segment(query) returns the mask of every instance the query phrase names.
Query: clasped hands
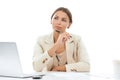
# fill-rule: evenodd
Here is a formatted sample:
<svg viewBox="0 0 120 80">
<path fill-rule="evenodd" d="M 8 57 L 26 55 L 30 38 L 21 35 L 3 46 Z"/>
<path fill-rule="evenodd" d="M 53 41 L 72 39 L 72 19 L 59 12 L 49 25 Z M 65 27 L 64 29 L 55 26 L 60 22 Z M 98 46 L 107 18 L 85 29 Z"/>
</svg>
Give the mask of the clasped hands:
<svg viewBox="0 0 120 80">
<path fill-rule="evenodd" d="M 63 66 L 57 66 L 53 67 L 51 71 L 57 71 L 66 72 L 66 68 L 65 65 L 61 65 Z"/>
<path fill-rule="evenodd" d="M 58 38 L 54 45 L 53 46 L 48 52 L 51 57 L 54 55 L 59 54 L 64 50 L 65 50 L 65 44 L 68 39 L 70 39 L 70 37 L 69 33 L 65 32 L 61 33 L 60 33 Z M 61 65 L 63 66 L 57 66 L 53 67 L 51 71 L 61 71 L 65 72 L 66 70 L 66 69 L 65 65 Z"/>
</svg>

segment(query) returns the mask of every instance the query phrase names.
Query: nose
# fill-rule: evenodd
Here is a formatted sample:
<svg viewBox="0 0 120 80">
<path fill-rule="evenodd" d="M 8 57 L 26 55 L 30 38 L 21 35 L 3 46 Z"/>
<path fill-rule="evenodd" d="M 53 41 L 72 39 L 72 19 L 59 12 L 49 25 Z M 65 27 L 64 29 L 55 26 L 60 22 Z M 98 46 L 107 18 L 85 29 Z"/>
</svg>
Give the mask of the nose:
<svg viewBox="0 0 120 80">
<path fill-rule="evenodd" d="M 57 24 L 61 25 L 59 24 L 61 24 L 61 20 L 57 20 Z"/>
</svg>

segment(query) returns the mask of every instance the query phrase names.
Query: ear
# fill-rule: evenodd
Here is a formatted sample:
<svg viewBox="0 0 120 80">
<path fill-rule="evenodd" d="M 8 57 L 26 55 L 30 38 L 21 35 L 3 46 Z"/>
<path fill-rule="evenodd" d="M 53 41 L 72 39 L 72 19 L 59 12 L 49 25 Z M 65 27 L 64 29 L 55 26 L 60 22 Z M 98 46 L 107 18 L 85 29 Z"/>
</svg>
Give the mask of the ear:
<svg viewBox="0 0 120 80">
<path fill-rule="evenodd" d="M 71 25 L 71 23 L 70 23 L 67 28 L 69 29 Z"/>
<path fill-rule="evenodd" d="M 53 19 L 50 19 L 50 23 L 52 24 Z"/>
<path fill-rule="evenodd" d="M 50 22 L 52 25 L 52 20 Z"/>
</svg>

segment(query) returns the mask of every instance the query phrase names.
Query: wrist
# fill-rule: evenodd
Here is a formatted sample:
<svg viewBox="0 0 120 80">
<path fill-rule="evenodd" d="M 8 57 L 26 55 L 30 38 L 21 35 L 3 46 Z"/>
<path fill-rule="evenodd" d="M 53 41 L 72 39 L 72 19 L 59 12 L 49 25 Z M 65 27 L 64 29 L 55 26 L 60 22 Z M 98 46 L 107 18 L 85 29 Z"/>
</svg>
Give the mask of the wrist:
<svg viewBox="0 0 120 80">
<path fill-rule="evenodd" d="M 55 55 L 55 53 L 57 49 L 57 45 L 55 43 L 52 47 L 52 49 L 51 47 L 48 51 L 49 56 L 53 57 L 51 56 Z"/>
<path fill-rule="evenodd" d="M 66 72 L 66 66 L 64 64 L 63 69 L 63 71 Z"/>
</svg>

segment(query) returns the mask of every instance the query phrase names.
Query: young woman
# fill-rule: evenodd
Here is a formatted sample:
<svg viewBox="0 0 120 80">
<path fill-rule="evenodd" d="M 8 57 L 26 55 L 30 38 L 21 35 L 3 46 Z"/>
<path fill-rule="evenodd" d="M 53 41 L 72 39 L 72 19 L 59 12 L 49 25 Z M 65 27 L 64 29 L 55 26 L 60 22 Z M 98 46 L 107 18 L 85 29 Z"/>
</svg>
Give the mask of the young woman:
<svg viewBox="0 0 120 80">
<path fill-rule="evenodd" d="M 62 7 L 58 7 L 54 12 L 51 17 L 51 22 L 53 30 L 54 31 L 50 34 L 39 37 L 39 38 L 35 46 L 35 48 L 33 58 L 33 66 L 34 70 L 39 72 L 44 71 L 61 71 L 68 72 L 77 71 L 75 72 L 84 71 L 89 71 L 90 69 L 89 57 L 87 53 L 80 37 L 81 36 L 74 35 L 67 32 L 66 33 L 66 29 L 69 29 L 72 23 L 72 15 L 70 11 L 66 8 Z"/>
</svg>

